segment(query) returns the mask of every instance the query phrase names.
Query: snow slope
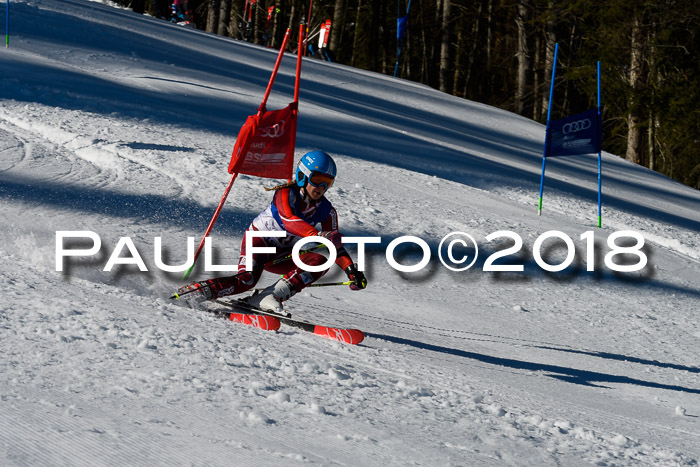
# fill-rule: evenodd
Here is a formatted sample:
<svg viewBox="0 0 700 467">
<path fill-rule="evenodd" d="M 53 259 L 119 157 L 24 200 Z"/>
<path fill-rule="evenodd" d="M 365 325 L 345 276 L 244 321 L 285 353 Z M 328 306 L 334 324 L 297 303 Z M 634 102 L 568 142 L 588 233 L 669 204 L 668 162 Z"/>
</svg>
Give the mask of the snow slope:
<svg viewBox="0 0 700 467">
<path fill-rule="evenodd" d="M 306 58 L 303 65 L 297 156 L 316 148 L 332 153 L 339 165 L 339 178 L 328 196 L 340 213 L 341 230 L 348 236 L 382 236 L 382 244 L 368 249 L 368 289 L 360 293 L 337 287 L 306 289 L 288 305 L 299 318 L 363 329 L 368 335 L 362 346 L 347 346 L 287 328 L 276 334 L 227 322 L 168 299 L 181 277 L 155 268 L 154 237 L 162 237 L 164 256 L 171 265 L 185 262 L 187 237 L 200 238 L 228 180 L 227 165 L 239 126 L 259 106 L 277 52 L 184 28 L 106 5 L 78 0 L 32 0 L 12 2 L 11 48 L 0 50 L 0 290 L 0 465 L 697 465 L 700 454 L 700 193 L 612 155 L 603 154 L 604 228 L 596 229 L 596 162 L 594 156 L 557 159 L 548 163 L 543 216 L 536 215 L 544 127 L 517 115 L 442 94 L 422 85 Z M 271 199 L 262 186 L 275 182 L 240 176 L 212 236 L 220 262 L 235 264 L 242 230 Z M 604 265 L 608 235 L 625 229 L 642 233 L 649 262 L 641 272 L 615 273 Z M 565 232 L 576 244 L 576 264 L 559 273 L 545 273 L 534 261 L 533 245 L 549 229 Z M 432 247 L 434 257 L 423 272 L 399 273 L 388 264 L 384 253 L 390 241 L 405 234 L 421 237 Z M 480 245 L 480 258 L 470 271 L 452 273 L 436 259 L 439 241 L 454 230 L 470 233 Z M 56 272 L 56 231 L 89 230 L 99 234 L 103 248 L 94 257 L 66 260 L 64 273 Z M 509 259 L 525 264 L 523 273 L 483 272 L 485 256 L 509 246 L 508 240 L 490 243 L 484 237 L 500 230 L 512 230 L 524 240 L 523 251 Z M 102 271 L 120 237 L 131 237 L 150 271 L 128 265 Z M 281 108 L 292 99 L 294 56 L 285 59 L 267 108 Z M 595 231 L 595 272 L 587 272 L 585 231 Z M 544 244 L 551 264 L 563 260 L 562 242 Z M 415 265 L 415 250 L 405 250 L 396 258 Z M 342 273 L 334 269 L 326 278 L 340 280 Z M 265 274 L 261 286 L 276 279 Z"/>
</svg>

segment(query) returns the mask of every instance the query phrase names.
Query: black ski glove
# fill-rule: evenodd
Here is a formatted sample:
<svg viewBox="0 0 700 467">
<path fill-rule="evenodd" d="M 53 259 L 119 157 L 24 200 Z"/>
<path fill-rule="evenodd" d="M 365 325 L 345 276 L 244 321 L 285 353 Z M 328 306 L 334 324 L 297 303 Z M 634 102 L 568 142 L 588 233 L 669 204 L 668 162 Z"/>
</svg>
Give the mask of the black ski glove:
<svg viewBox="0 0 700 467">
<path fill-rule="evenodd" d="M 356 264 L 352 264 L 345 269 L 345 272 L 349 280 L 354 282 L 348 286 L 352 290 L 361 290 L 367 287 L 367 280 L 363 272 L 359 271 Z"/>
</svg>

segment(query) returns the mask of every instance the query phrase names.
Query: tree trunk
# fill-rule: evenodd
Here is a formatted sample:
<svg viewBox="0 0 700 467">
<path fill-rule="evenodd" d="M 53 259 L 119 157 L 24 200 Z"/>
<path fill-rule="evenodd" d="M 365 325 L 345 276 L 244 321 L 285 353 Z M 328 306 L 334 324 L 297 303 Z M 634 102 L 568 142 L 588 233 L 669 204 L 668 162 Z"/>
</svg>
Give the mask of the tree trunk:
<svg viewBox="0 0 700 467">
<path fill-rule="evenodd" d="M 476 48 L 479 43 L 478 41 L 479 33 L 479 26 L 481 21 L 483 1 L 478 6 L 472 30 L 472 36 L 471 40 L 472 44 L 470 53 L 469 53 L 464 86 L 464 97 L 469 98 L 469 89 L 474 62 L 476 54 Z M 489 46 L 486 43 L 487 51 Z"/>
<path fill-rule="evenodd" d="M 387 25 L 387 7 L 380 2 L 381 9 L 380 24 L 382 35 L 381 57 L 383 73 L 392 75 L 394 67 L 394 56 L 392 52 L 395 41 L 396 34 L 391 34 L 392 28 Z M 395 19 L 392 14 L 391 20 L 395 22 Z"/>
<path fill-rule="evenodd" d="M 420 14 L 421 24 L 422 52 L 421 66 L 420 71 L 420 82 L 425 83 L 429 83 L 430 78 L 428 71 L 429 53 L 426 32 L 426 27 L 424 16 Z"/>
<path fill-rule="evenodd" d="M 545 58 L 543 84 L 544 91 L 542 95 L 541 116 L 543 117 L 547 114 L 549 107 L 549 92 L 551 85 L 551 79 L 552 71 L 555 65 L 554 60 L 554 55 L 556 42 L 556 38 L 554 30 L 555 25 L 554 20 L 555 15 L 554 6 L 554 2 L 551 0 L 548 3 L 548 14 L 545 27 Z"/>
<path fill-rule="evenodd" d="M 486 95 L 486 99 L 490 100 L 492 93 L 493 80 L 492 79 L 492 44 L 493 22 L 493 0 L 487 0 L 487 12 L 486 53 Z"/>
<path fill-rule="evenodd" d="M 379 43 L 380 5 L 380 0 L 371 0 L 370 6 L 371 10 L 370 14 L 369 39 L 367 46 L 367 50 L 369 59 L 369 69 L 373 71 L 380 71 L 379 67 L 378 54 L 380 44 Z"/>
<path fill-rule="evenodd" d="M 254 43 L 260 45 L 264 45 L 263 37 L 265 33 L 265 24 L 267 16 L 267 11 L 265 7 L 265 2 L 260 0 L 253 6 L 254 12 L 254 21 L 255 25 L 254 30 Z"/>
<path fill-rule="evenodd" d="M 528 0 L 520 0 L 517 7 L 516 23 L 518 32 L 517 36 L 518 40 L 516 53 L 517 61 L 516 86 L 515 94 L 516 108 L 516 112 L 522 115 L 525 109 L 525 101 L 528 90 L 528 73 L 531 67 L 528 47 L 527 32 L 527 22 L 529 21 L 530 9 Z"/>
<path fill-rule="evenodd" d="M 279 13 L 276 13 L 273 34 L 273 47 L 277 48 L 281 46 L 284 34 L 286 31 L 284 22 L 287 14 L 287 4 L 286 0 L 277 0 L 275 3 L 278 9 L 279 9 Z"/>
<path fill-rule="evenodd" d="M 298 24 L 296 28 L 294 28 L 294 23 L 296 11 L 296 7 L 295 2 L 292 2 L 291 10 L 289 18 L 288 28 L 291 32 L 296 33 L 297 33 L 298 29 Z"/>
<path fill-rule="evenodd" d="M 647 131 L 648 135 L 648 142 L 647 146 L 648 156 L 647 167 L 653 170 L 657 170 L 657 155 L 656 130 L 658 121 L 657 102 L 657 91 L 662 85 L 657 67 L 656 49 L 651 49 L 648 54 L 647 82 L 649 83 L 651 89 L 649 93 L 649 98 L 648 127 Z M 651 21 L 648 30 L 647 42 L 650 44 L 656 43 L 656 29 L 657 21 Z"/>
<path fill-rule="evenodd" d="M 286 50 L 291 51 L 298 52 L 298 43 L 301 38 L 298 37 L 299 33 L 299 24 L 294 22 L 295 20 L 295 14 L 298 14 L 296 8 L 295 2 L 292 0 L 289 17 L 289 21 L 286 30 L 284 26 L 280 28 L 280 36 L 279 40 L 280 48 L 284 38 L 284 34 L 288 28 L 290 32 L 290 36 Z M 297 39 L 296 46 L 292 45 L 295 38 Z M 282 22 L 279 24 L 283 24 Z"/>
<path fill-rule="evenodd" d="M 273 48 L 276 48 L 281 45 L 280 37 L 280 33 L 282 21 L 284 17 L 283 15 L 284 13 L 283 6 L 284 2 L 280 1 L 276 1 L 272 4 L 275 8 L 271 22 L 268 41 L 268 45 Z"/>
<path fill-rule="evenodd" d="M 335 0 L 333 12 L 333 20 L 329 42 L 329 49 L 337 55 L 339 55 L 337 51 L 340 43 L 341 35 L 344 26 L 343 21 L 345 6 L 345 0 Z"/>
<path fill-rule="evenodd" d="M 450 62 L 449 64 L 450 30 L 451 0 L 443 0 L 443 7 L 441 23 L 441 29 L 442 33 L 441 37 L 440 56 L 439 89 L 443 92 L 449 92 L 448 77 Z"/>
<path fill-rule="evenodd" d="M 435 0 L 435 7 L 433 23 L 427 25 L 428 39 L 429 39 L 427 64 L 426 68 L 427 74 L 427 84 L 433 87 L 439 88 L 439 74 L 440 70 L 439 63 L 439 44 L 440 46 L 439 36 L 436 30 L 439 30 L 442 18 L 442 5 L 444 0 Z"/>
<path fill-rule="evenodd" d="M 542 41 L 539 35 L 535 38 L 534 51 L 534 59 L 533 64 L 534 64 L 532 76 L 532 90 L 533 100 L 532 119 L 538 121 L 541 116 L 541 104 L 540 93 L 544 94 L 540 87 L 540 74 L 539 65 L 541 61 L 541 53 Z"/>
<path fill-rule="evenodd" d="M 230 30 L 229 26 L 231 14 L 231 10 L 232 0 L 221 0 L 220 6 L 219 19 L 217 34 L 223 36 L 230 36 Z"/>
<path fill-rule="evenodd" d="M 244 22 L 243 13 L 245 0 L 243 0 L 243 5 L 240 0 L 232 0 L 231 11 L 231 15 L 230 20 L 229 29 L 231 37 L 238 39 L 242 39 L 244 30 Z"/>
<path fill-rule="evenodd" d="M 462 52 L 461 47 L 463 43 L 463 28 L 460 28 L 457 35 L 456 44 L 457 44 L 455 56 L 455 60 L 453 72 L 452 85 L 453 95 L 461 97 L 466 97 L 459 92 L 463 71 L 462 58 L 464 54 Z"/>
<path fill-rule="evenodd" d="M 208 8 L 207 13 L 206 28 L 206 32 L 212 33 L 216 33 L 218 29 L 218 26 L 217 22 L 219 13 L 219 0 L 208 0 L 207 5 Z"/>
<path fill-rule="evenodd" d="M 360 49 L 360 45 L 362 42 L 362 35 L 365 33 L 364 28 L 361 27 L 362 21 L 363 0 L 358 0 L 355 22 L 354 34 L 353 43 L 353 52 L 350 65 L 353 66 L 357 66 L 357 57 Z"/>
<path fill-rule="evenodd" d="M 629 109 L 627 117 L 628 130 L 627 139 L 627 145 L 625 157 L 627 160 L 639 163 L 641 158 L 641 151 L 643 136 L 640 126 L 642 121 L 641 113 L 638 107 L 639 105 L 636 94 L 642 85 L 642 74 L 643 56 L 641 40 L 641 27 L 638 12 L 634 11 L 632 20 L 630 61 L 629 84 L 632 89 L 629 101 Z"/>
</svg>

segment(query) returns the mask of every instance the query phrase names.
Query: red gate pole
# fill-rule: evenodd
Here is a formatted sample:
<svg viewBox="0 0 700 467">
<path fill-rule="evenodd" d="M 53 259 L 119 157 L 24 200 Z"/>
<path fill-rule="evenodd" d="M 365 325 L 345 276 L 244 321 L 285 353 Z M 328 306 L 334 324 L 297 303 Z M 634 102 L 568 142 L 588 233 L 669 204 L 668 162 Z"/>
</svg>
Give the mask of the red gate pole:
<svg viewBox="0 0 700 467">
<path fill-rule="evenodd" d="M 229 182 L 213 216 L 201 240 L 194 257 L 193 263 L 183 276 L 183 280 L 187 280 L 192 271 L 201 252 L 205 244 L 205 240 L 209 235 L 217 220 L 234 183 L 238 173 L 234 172 Z M 284 40 L 279 52 L 271 77 L 268 83 L 267 88 L 260 106 L 258 110 L 258 116 L 264 115 L 266 103 L 268 99 L 286 48 L 287 42 L 289 38 L 290 30 L 287 29 Z M 238 158 L 244 147 L 240 146 L 239 153 L 235 156 Z"/>
</svg>

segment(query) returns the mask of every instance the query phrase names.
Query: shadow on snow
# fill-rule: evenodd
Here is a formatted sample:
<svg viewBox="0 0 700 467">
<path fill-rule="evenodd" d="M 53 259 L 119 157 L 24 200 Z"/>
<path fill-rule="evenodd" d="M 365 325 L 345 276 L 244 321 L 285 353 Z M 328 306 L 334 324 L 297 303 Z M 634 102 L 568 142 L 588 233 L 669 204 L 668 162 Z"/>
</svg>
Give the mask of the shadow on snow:
<svg viewBox="0 0 700 467">
<path fill-rule="evenodd" d="M 601 387 L 606 383 L 611 384 L 626 384 L 657 389 L 662 389 L 683 392 L 693 394 L 700 394 L 700 389 L 689 388 L 677 385 L 672 385 L 643 380 L 626 376 L 610 374 L 595 371 L 583 370 L 563 366 L 519 360 L 494 356 L 422 342 L 416 340 L 382 334 L 368 334 L 366 336 L 398 344 L 405 345 L 424 350 L 451 355 L 481 362 L 486 364 L 527 371 L 547 373 L 549 377 L 584 386 Z M 665 368 L 674 368 L 697 372 L 699 368 L 662 364 L 652 361 L 639 360 L 635 362 L 652 365 L 658 364 Z M 603 358 L 611 358 L 622 361 L 628 360 L 635 361 L 626 356 L 603 353 L 599 354 L 591 354 Z"/>
</svg>

